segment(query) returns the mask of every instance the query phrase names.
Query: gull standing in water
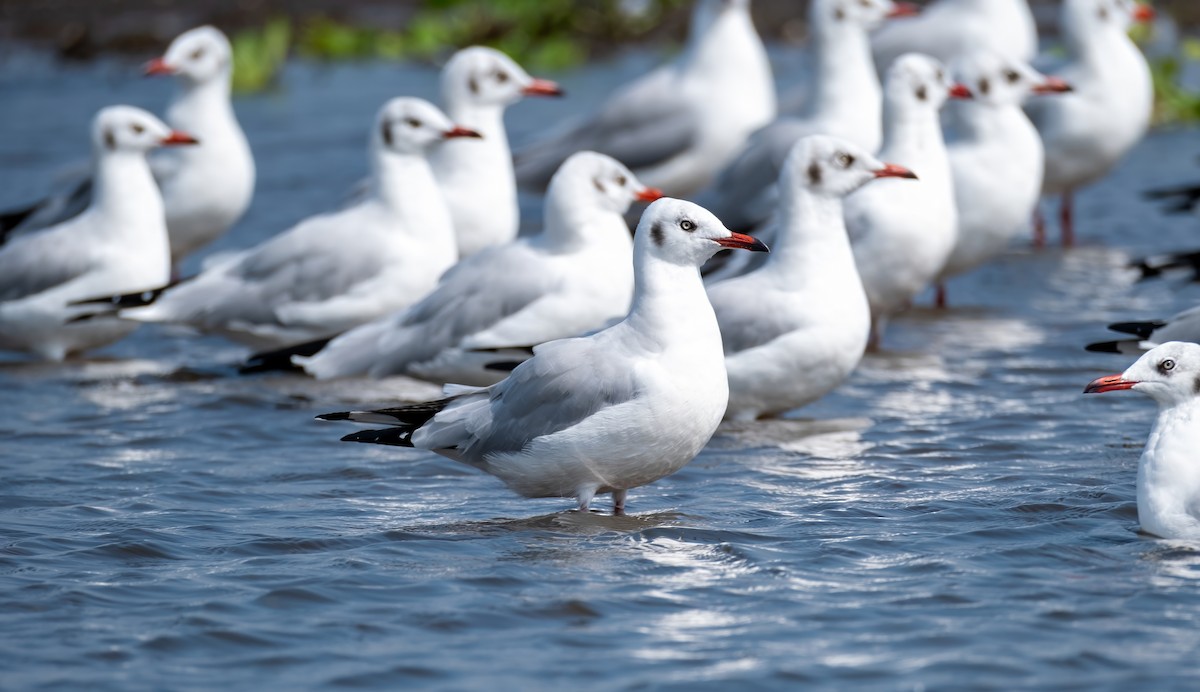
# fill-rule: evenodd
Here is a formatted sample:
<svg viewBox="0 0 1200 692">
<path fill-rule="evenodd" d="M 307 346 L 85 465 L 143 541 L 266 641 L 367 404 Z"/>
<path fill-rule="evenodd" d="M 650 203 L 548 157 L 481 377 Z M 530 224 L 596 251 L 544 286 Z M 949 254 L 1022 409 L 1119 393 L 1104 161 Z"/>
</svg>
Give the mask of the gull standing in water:
<svg viewBox="0 0 1200 692">
<path fill-rule="evenodd" d="M 197 143 L 191 135 L 172 130 L 153 115 L 129 106 L 112 106 L 99 111 L 92 123 L 94 185 L 90 201 L 84 212 L 54 226 L 18 235 L 0 250 L 0 348 L 29 352 L 47 360 L 61 360 L 69 355 L 112 343 L 136 329 L 136 324 L 109 318 L 72 322 L 78 311 L 70 306 L 73 301 L 97 295 L 145 290 L 163 285 L 170 277 L 170 259 L 162 200 L 146 160 L 146 152 L 161 146 Z"/>
<path fill-rule="evenodd" d="M 655 201 L 642 216 L 634 240 L 634 298 L 626 319 L 593 335 L 549 342 L 536 347 L 534 356 L 518 366 L 507 379 L 486 388 L 447 387 L 447 399 L 390 409 L 324 414 L 322 420 L 348 420 L 393 426 L 350 434 L 342 440 L 424 448 L 465 463 L 497 477 L 525 497 L 574 497 L 583 511 L 597 494 L 612 493 L 615 513 L 623 513 L 628 491 L 676 472 L 698 454 L 718 427 L 728 402 L 728 385 L 719 329 L 699 273 L 699 266 L 721 248 L 766 249 L 758 240 L 728 231 L 715 216 L 693 203 L 668 198 Z"/>
<path fill-rule="evenodd" d="M 1063 246 L 1072 246 L 1075 238 L 1073 204 L 1075 191 L 1105 176 L 1145 135 L 1152 117 L 1154 97 L 1152 80 L 1147 61 L 1127 33 L 1133 21 L 1151 21 L 1155 15 L 1151 8 L 1125 0 L 1064 0 L 1062 11 L 1063 32 L 1071 60 L 1054 74 L 1072 85 L 1073 92 L 1054 99 L 1033 99 L 1024 107 L 1043 138 L 1046 153 L 1043 195 L 1062 195 L 1060 218 Z M 1039 215 L 1035 227 L 1035 244 L 1043 245 L 1045 241 L 1044 225 Z"/>
<path fill-rule="evenodd" d="M 687 44 L 678 59 L 617 90 L 594 116 L 516 153 L 517 178 L 524 186 L 542 188 L 564 160 L 575 151 L 590 150 L 610 155 L 625 164 L 646 184 L 663 190 L 667 195 L 684 196 L 703 188 L 735 154 L 752 132 L 774 119 L 776 106 L 773 79 L 767 55 L 750 17 L 749 0 L 698 0 L 694 10 Z"/>
<path fill-rule="evenodd" d="M 224 234 L 247 211 L 255 185 L 255 162 L 231 103 L 232 48 L 223 33 L 208 25 L 183 33 L 173 41 L 164 55 L 146 65 L 147 75 L 172 75 L 178 83 L 178 90 L 166 109 L 166 123 L 199 139 L 201 145 L 158 152 L 150 157 L 151 170 L 161 190 L 173 264 Z M 27 209 L 5 214 L 9 225 L 19 221 L 18 231 L 52 224 L 80 213 L 93 193 L 91 179 L 75 184 L 70 194 L 53 196 Z"/>
<path fill-rule="evenodd" d="M 426 158 L 430 149 L 451 137 L 478 137 L 478 133 L 454 125 L 440 110 L 419 98 L 396 98 L 383 105 L 368 136 L 372 174 L 370 195 L 342 211 L 312 217 L 254 248 L 237 253 L 191 279 L 147 296 L 121 296 L 107 309 L 130 321 L 184 324 L 203 331 L 215 333 L 257 349 L 277 348 L 332 335 L 409 305 L 423 297 L 458 257 L 449 215 Z"/>
<path fill-rule="evenodd" d="M 872 319 L 843 220 L 842 198 L 870 181 L 886 177 L 915 178 L 905 167 L 882 163 L 865 150 L 841 139 L 817 135 L 800 140 L 789 155 L 778 182 L 782 197 L 775 218 L 774 246 L 765 263 L 754 272 L 709 286 L 708 293 L 721 329 L 730 389 L 727 419 L 746 420 L 785 412 L 817 400 L 840 385 L 857 366 L 867 345 Z"/>
<path fill-rule="evenodd" d="M 1085 387 L 1085 393 L 1100 393 L 1130 389 L 1144 393 L 1154 399 L 1160 408 L 1139 463 L 1137 481 L 1137 511 L 1142 530 L 1161 538 L 1187 540 L 1200 539 L 1200 345 L 1193 343 L 1167 342 L 1146 353 L 1122 374 L 1098 378 Z"/>
<path fill-rule="evenodd" d="M 1033 94 L 1059 94 L 1069 92 L 1072 88 L 1060 78 L 1043 76 L 1023 61 L 988 51 L 974 51 L 961 57 L 955 66 L 957 77 L 972 90 L 975 98 L 949 103 L 946 121 L 950 123 L 947 147 L 953 176 L 958 225 L 956 244 L 938 279 L 937 306 L 946 306 L 945 283 L 949 278 L 972 270 L 1005 252 L 1014 238 L 1027 228 L 1041 194 L 1044 152 L 1040 136 L 1021 106 Z"/>
<path fill-rule="evenodd" d="M 936 278 L 956 244 L 957 224 L 952 177 L 938 112 L 949 97 L 970 98 L 972 93 L 963 85 L 953 83 L 942 65 L 928 56 L 909 54 L 897 59 L 889 71 L 885 85 L 884 146 L 878 158 L 904 166 L 916 174 L 918 182 L 886 180 L 865 187 L 850 195 L 845 202 L 845 217 L 856 261 L 872 310 L 872 346 L 877 346 L 890 317 L 908 307 L 914 297 Z"/>
</svg>

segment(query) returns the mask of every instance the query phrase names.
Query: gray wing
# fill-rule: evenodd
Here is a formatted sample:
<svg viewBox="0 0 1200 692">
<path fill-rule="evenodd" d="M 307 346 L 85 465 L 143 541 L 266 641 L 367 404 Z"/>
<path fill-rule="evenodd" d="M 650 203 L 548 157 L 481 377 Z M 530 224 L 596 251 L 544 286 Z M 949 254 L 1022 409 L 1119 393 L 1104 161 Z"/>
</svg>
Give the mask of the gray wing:
<svg viewBox="0 0 1200 692">
<path fill-rule="evenodd" d="M 64 243 L 62 235 L 54 228 L 20 235 L 0 252 L 0 301 L 16 300 L 30 296 L 68 282 L 88 272 L 92 266 L 91 258 L 85 253 L 72 250 L 72 243 Z"/>
<path fill-rule="evenodd" d="M 90 175 L 74 176 L 64 183 L 62 187 L 43 199 L 22 208 L 9 210 L 0 215 L 0 243 L 6 242 L 30 232 L 51 227 L 76 217 L 89 207 L 92 196 L 92 179 Z"/>
<path fill-rule="evenodd" d="M 803 318 L 795 303 L 795 295 L 769 290 L 756 290 L 750 276 L 719 283 L 709 288 L 709 296 L 720 325 L 724 354 L 728 356 L 763 345 L 803 327 Z"/>
<path fill-rule="evenodd" d="M 592 337 L 560 340 L 538 346 L 534 357 L 518 366 L 507 379 L 490 388 L 491 423 L 466 452 L 470 456 L 519 451 L 533 439 L 565 430 L 604 409 L 635 399 L 640 389 L 633 371 L 626 360 L 613 357 L 612 350 L 604 345 L 605 340 Z"/>
<path fill-rule="evenodd" d="M 516 178 L 526 185 L 543 187 L 564 160 L 576 151 L 589 150 L 606 154 L 620 161 L 634 171 L 662 163 L 684 151 L 694 143 L 698 135 L 696 113 L 674 87 L 675 70 L 661 69 L 615 93 L 597 115 L 580 123 L 557 136 L 529 145 L 515 155 Z"/>
<path fill-rule="evenodd" d="M 561 283 L 560 277 L 538 269 L 535 253 L 523 243 L 486 249 L 446 271 L 436 289 L 405 312 L 399 326 L 405 339 L 405 362 L 416 362 L 435 356 L 441 349 L 452 347 L 470 335 L 479 333 L 524 309 L 542 297 L 557 290 Z M 523 346 L 527 344 L 505 344 L 500 346 Z"/>
</svg>

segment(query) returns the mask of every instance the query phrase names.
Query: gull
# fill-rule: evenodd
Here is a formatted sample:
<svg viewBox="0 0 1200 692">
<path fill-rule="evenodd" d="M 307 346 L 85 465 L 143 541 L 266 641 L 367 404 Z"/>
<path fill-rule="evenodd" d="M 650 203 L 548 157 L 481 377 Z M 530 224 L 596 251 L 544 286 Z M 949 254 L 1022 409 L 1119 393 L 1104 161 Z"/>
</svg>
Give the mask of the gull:
<svg viewBox="0 0 1200 692">
<path fill-rule="evenodd" d="M 809 8 L 809 23 L 812 33 L 811 51 L 814 70 L 804 110 L 797 116 L 781 118 L 755 132 L 728 165 L 723 168 L 711 185 L 697 195 L 697 201 L 712 211 L 733 228 L 749 229 L 766 220 L 774 209 L 778 200 L 775 184 L 792 145 L 802 137 L 813 134 L 826 134 L 840 137 L 873 152 L 880 147 L 882 136 L 881 114 L 882 94 L 877 72 L 871 60 L 869 32 L 887 18 L 911 13 L 909 6 L 886 0 L 814 0 Z"/>
<path fill-rule="evenodd" d="M 688 42 L 678 59 L 617 90 L 596 114 L 516 153 L 517 179 L 527 187 L 543 188 L 560 164 L 574 151 L 591 150 L 612 156 L 631 168 L 640 180 L 673 196 L 684 196 L 703 188 L 731 158 L 753 131 L 773 120 L 776 106 L 773 79 L 765 50 L 751 20 L 748 0 L 698 0 L 693 13 Z"/>
<path fill-rule="evenodd" d="M 1100 393 L 1130 389 L 1144 393 L 1154 399 L 1159 407 L 1159 412 L 1139 462 L 1137 481 L 1137 512 L 1142 531 L 1166 539 L 1194 540 L 1200 538 L 1200 475 L 1197 464 L 1200 452 L 1200 345 L 1193 343 L 1167 342 L 1146 353 L 1122 374 L 1098 378 L 1085 387 L 1085 393 Z"/>
<path fill-rule="evenodd" d="M 911 52 L 926 54 L 948 64 L 962 53 L 973 50 L 987 50 L 1030 63 L 1038 53 L 1037 28 L 1027 0 L 937 0 L 923 9 L 920 15 L 890 23 L 875 33 L 872 40 L 875 62 L 882 72 L 900 55 Z"/>
<path fill-rule="evenodd" d="M 858 268 L 871 308 L 873 321 L 871 346 L 878 346 L 888 319 L 908 306 L 914 297 L 938 276 L 955 245 L 958 225 L 950 167 L 939 120 L 939 110 L 949 97 L 970 98 L 972 92 L 963 85 L 952 83 L 942 64 L 927 56 L 911 54 L 899 57 L 890 68 L 885 85 L 884 142 L 879 158 L 908 168 L 920 179 L 917 183 L 889 179 L 862 188 L 845 199 L 845 218 Z"/>
<path fill-rule="evenodd" d="M 1035 99 L 1026 104 L 1026 110 L 1042 136 L 1046 152 L 1043 195 L 1062 195 L 1060 218 L 1063 246 L 1074 244 L 1073 199 L 1075 191 L 1105 176 L 1146 133 L 1151 119 L 1154 98 L 1151 74 L 1145 58 L 1127 34 L 1132 21 L 1150 21 L 1155 16 L 1151 8 L 1124 0 L 1065 0 L 1062 7 L 1062 28 L 1071 61 L 1054 73 L 1073 86 L 1073 92 L 1054 99 Z M 1044 245 L 1044 225 L 1039 217 L 1035 225 L 1035 244 Z"/>
<path fill-rule="evenodd" d="M 321 379 L 359 375 L 378 377 L 403 373 L 438 383 L 450 382 L 479 386 L 497 383 L 506 373 L 485 367 L 504 349 L 518 348 L 596 330 L 626 315 L 633 293 L 632 241 L 623 216 L 635 199 L 653 201 L 662 194 L 641 184 L 624 165 L 600 153 L 580 152 L 570 157 L 551 181 L 546 202 L 545 227 L 540 234 L 481 251 L 448 271 L 429 295 L 407 309 L 363 325 L 338 336 L 313 356 L 294 358 L 308 374 Z M 265 354 L 260 360 L 281 361 L 275 354 Z"/>
<path fill-rule="evenodd" d="M 973 91 L 974 99 L 953 102 L 946 110 L 950 126 L 947 147 L 952 172 L 958 223 L 957 242 L 938 279 L 937 304 L 943 308 L 946 303 L 945 282 L 951 277 L 970 271 L 1002 254 L 1016 236 L 1026 229 L 1041 194 L 1044 152 L 1040 135 L 1020 106 L 1032 95 L 1068 93 L 1072 88 L 1060 78 L 1043 76 L 1022 60 L 986 50 L 979 50 L 963 55 L 954 66 L 957 77 Z"/>
<path fill-rule="evenodd" d="M 628 315 L 615 325 L 591 335 L 548 342 L 535 347 L 535 356 L 516 367 L 507 379 L 486 388 L 448 387 L 446 399 L 376 411 L 339 412 L 317 417 L 326 420 L 348 420 L 393 426 L 349 434 L 342 440 L 423 448 L 475 467 L 499 478 L 512 490 L 527 497 L 574 497 L 582 512 L 596 494 L 612 493 L 615 513 L 623 513 L 628 491 L 676 472 L 698 454 L 718 427 L 727 406 L 728 387 L 719 329 L 697 268 L 721 247 L 766 251 L 760 240 L 730 232 L 715 216 L 695 204 L 665 197 L 651 204 L 642 216 L 634 237 L 634 296 Z"/>
<path fill-rule="evenodd" d="M 199 139 L 201 145 L 157 152 L 150 159 L 151 169 L 161 191 L 170 241 L 173 264 L 224 234 L 247 211 L 255 185 L 255 162 L 231 104 L 232 49 L 223 33 L 209 25 L 183 33 L 173 41 L 164 55 L 146 65 L 146 75 L 173 75 L 179 88 L 166 109 L 166 123 Z M 18 224 L 17 231 L 49 225 L 75 215 L 85 208 L 92 194 L 92 179 L 75 182 L 68 194 L 54 195 L 28 208 L 5 214 L 9 225 Z"/>
<path fill-rule="evenodd" d="M 882 163 L 864 149 L 841 139 L 819 135 L 806 137 L 794 145 L 780 176 L 781 201 L 776 216 L 773 249 L 764 264 L 754 272 L 709 286 L 708 293 L 721 329 L 729 381 L 728 420 L 749 420 L 780 413 L 811 403 L 839 386 L 857 366 L 867 345 L 872 319 L 843 220 L 842 198 L 870 181 L 887 177 L 915 178 L 914 174 L 901 166 Z"/>
<path fill-rule="evenodd" d="M 74 323 L 73 301 L 98 294 L 130 292 L 154 288 L 169 280 L 170 258 L 161 196 L 146 161 L 146 153 L 159 146 L 197 143 L 193 136 L 173 130 L 149 113 L 129 106 L 113 106 L 99 110 L 92 123 L 94 186 L 89 204 L 82 213 L 53 226 L 20 234 L 0 250 L 0 348 L 31 353 L 47 360 L 60 361 L 70 355 L 111 343 L 130 333 L 137 325 L 109 318 Z"/>
<path fill-rule="evenodd" d="M 525 96 L 559 96 L 562 92 L 554 82 L 533 78 L 505 54 L 490 48 L 475 46 L 458 51 L 443 68 L 441 81 L 443 104 L 450 119 L 483 135 L 480 142 L 450 141 L 435 150 L 430 158 L 434 174 L 445 196 L 455 229 L 459 256 L 466 257 L 486 247 L 510 242 L 518 235 L 519 217 L 516 183 L 511 155 L 503 119 L 505 109 Z"/>
<path fill-rule="evenodd" d="M 1165 320 L 1113 323 L 1108 328 L 1113 331 L 1131 335 L 1137 338 L 1089 344 L 1086 349 L 1093 352 L 1119 353 L 1137 355 L 1170 341 L 1200 342 L 1200 305 L 1181 312 Z"/>
<path fill-rule="evenodd" d="M 263 350 L 308 341 L 338 333 L 411 304 L 426 294 L 456 259 L 455 238 L 448 213 L 426 158 L 428 151 L 450 137 L 479 137 L 474 131 L 454 125 L 440 110 L 420 98 L 394 98 L 380 109 L 369 137 L 372 178 L 370 195 L 353 206 L 331 213 L 311 217 L 256 247 L 239 252 L 192 278 L 148 296 L 119 296 L 115 306 L 120 317 L 133 321 L 183 324 Z"/>
</svg>

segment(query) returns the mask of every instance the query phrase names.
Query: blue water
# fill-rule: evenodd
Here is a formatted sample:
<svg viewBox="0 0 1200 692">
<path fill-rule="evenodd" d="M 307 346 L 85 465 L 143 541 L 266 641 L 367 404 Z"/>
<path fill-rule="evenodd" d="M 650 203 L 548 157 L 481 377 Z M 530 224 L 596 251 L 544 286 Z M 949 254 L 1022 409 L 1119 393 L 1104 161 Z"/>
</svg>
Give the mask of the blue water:
<svg viewBox="0 0 1200 692">
<path fill-rule="evenodd" d="M 1110 321 L 1163 316 L 1200 301 L 1200 289 L 1177 282 L 1136 284 L 1121 265 L 1143 252 L 1200 245 L 1200 219 L 1161 216 L 1138 197 L 1144 187 L 1200 177 L 1197 131 L 1154 133 L 1112 177 L 1080 196 L 1080 249 L 1034 253 L 1020 246 L 1002 261 L 951 286 L 952 310 L 920 309 L 894 323 L 884 355 L 869 358 L 845 388 L 791 420 L 724 428 L 690 467 L 630 496 L 630 517 L 572 513 L 569 500 L 526 500 L 511 495 L 498 481 L 426 452 L 338 443 L 347 428 L 311 420 L 319 412 L 434 395 L 436 389 L 406 381 L 318 384 L 296 377 L 237 378 L 238 346 L 169 328 L 148 328 L 83 362 L 49 366 L 8 357 L 0 365 L 0 689 L 301 689 L 324 688 L 588 690 L 1027 688 L 1194 689 L 1200 668 L 1200 546 L 1138 535 L 1134 496 L 1136 460 L 1154 414 L 1151 402 L 1135 394 L 1083 397 L 1081 387 L 1097 375 L 1123 370 L 1131 359 L 1083 352 Z M 237 105 L 259 160 L 260 185 L 252 210 L 215 251 L 246 246 L 331 205 L 364 173 L 365 129 L 378 105 L 396 93 L 436 94 L 433 70 L 372 64 L 326 67 L 296 64 L 276 92 L 239 99 Z M 118 101 L 161 108 L 171 88 L 119 62 L 66 68 L 23 53 L 0 63 L 0 207 L 24 201 L 46 187 L 57 169 L 86 151 L 86 124 L 97 107 Z M 645 54 L 561 75 L 572 99 L 521 103 L 510 113 L 516 142 L 600 97 L 608 87 L 656 60 Z"/>
</svg>

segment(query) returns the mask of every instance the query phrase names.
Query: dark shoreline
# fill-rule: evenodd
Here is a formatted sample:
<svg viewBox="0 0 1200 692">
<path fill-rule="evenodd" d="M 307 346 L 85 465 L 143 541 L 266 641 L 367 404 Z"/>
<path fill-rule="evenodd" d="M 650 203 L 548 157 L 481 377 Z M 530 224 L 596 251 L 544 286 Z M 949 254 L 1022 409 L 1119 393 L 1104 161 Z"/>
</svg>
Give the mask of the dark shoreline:
<svg viewBox="0 0 1200 692">
<path fill-rule="evenodd" d="M 298 25 L 316 18 L 327 18 L 353 26 L 401 30 L 423 4 L 417 0 L 290 0 L 284 4 L 259 0 L 207 0 L 203 3 L 186 0 L 0 0 L 0 43 L 21 43 L 52 51 L 61 58 L 84 60 L 107 54 L 143 56 L 157 52 L 176 35 L 189 28 L 203 24 L 213 24 L 229 32 L 262 26 L 273 18 L 285 17 Z M 797 0 L 755 0 L 754 11 L 757 26 L 769 40 L 796 42 L 804 36 L 803 13 L 797 7 Z M 686 30 L 687 3 L 682 4 L 655 30 L 628 40 L 624 45 L 669 38 L 680 39 Z M 1200 3 L 1189 0 L 1157 0 L 1156 8 L 1171 15 L 1181 26 L 1189 30 L 1200 28 Z M 1046 0 L 1031 0 L 1042 29 L 1053 31 L 1056 3 Z M 614 46 L 592 45 L 588 51 L 594 56 L 613 50 Z"/>
</svg>

